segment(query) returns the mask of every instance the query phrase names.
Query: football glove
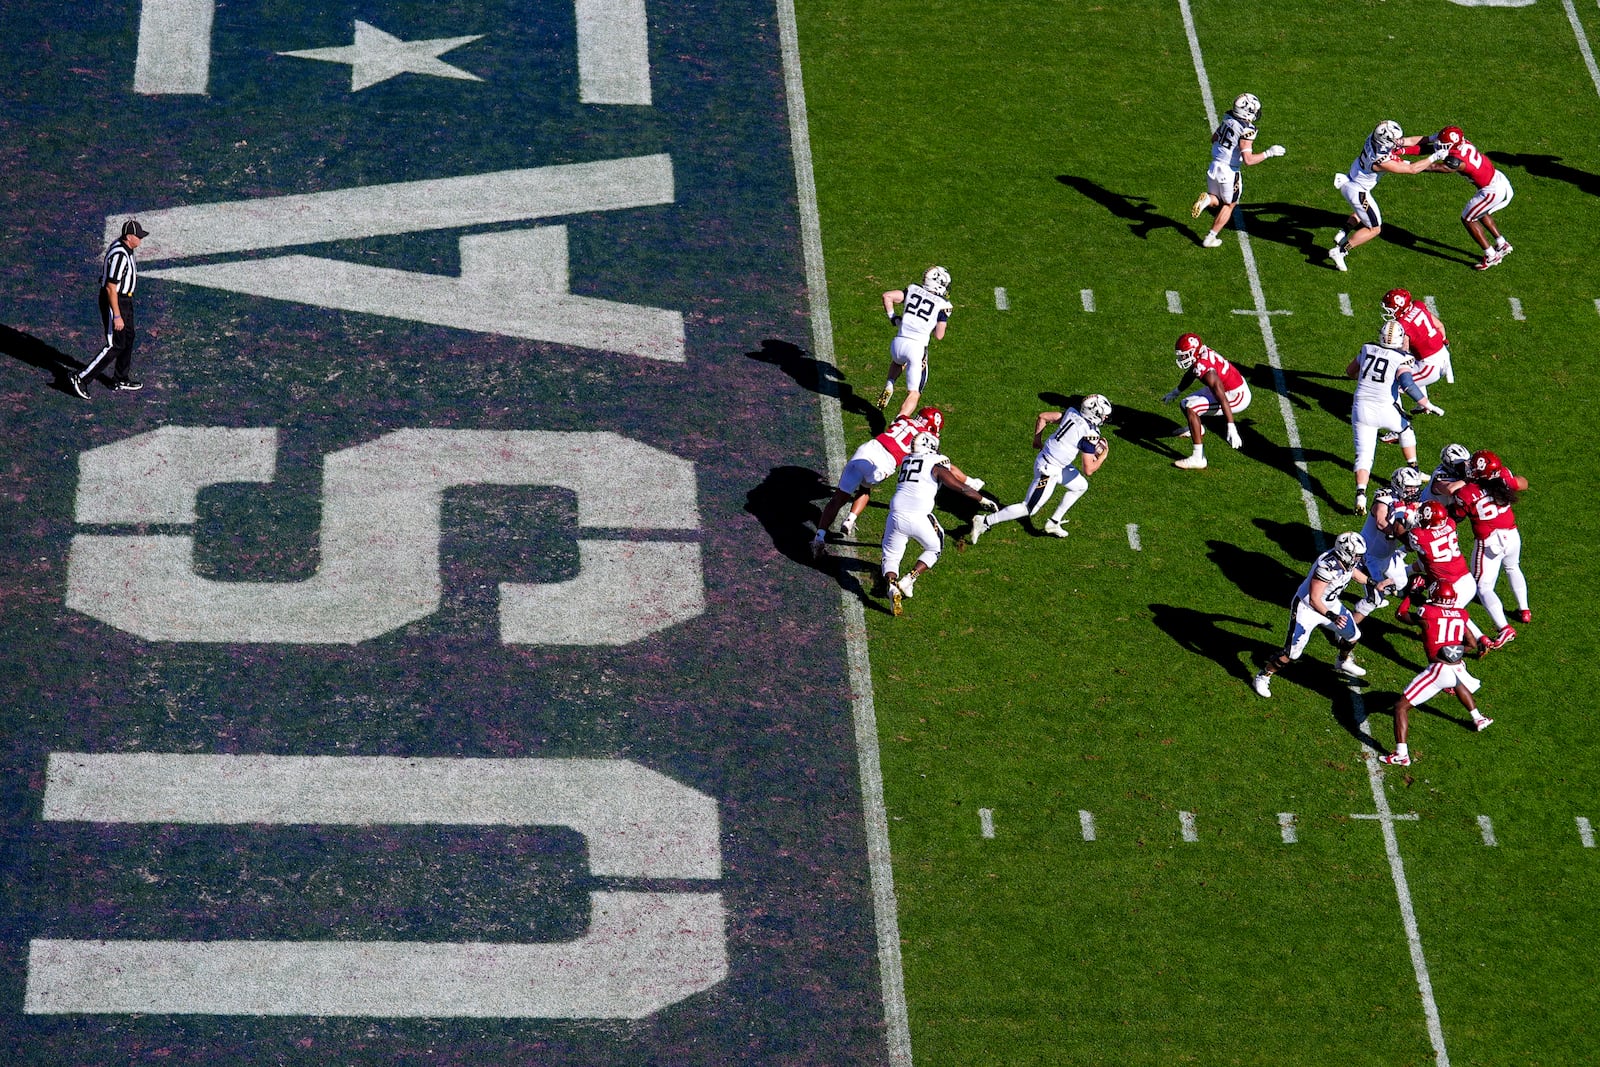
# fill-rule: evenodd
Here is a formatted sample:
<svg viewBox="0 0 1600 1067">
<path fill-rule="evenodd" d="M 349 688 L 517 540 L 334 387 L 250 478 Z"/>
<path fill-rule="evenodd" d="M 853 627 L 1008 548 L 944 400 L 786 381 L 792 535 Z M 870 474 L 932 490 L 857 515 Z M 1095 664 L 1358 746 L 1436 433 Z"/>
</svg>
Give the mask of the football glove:
<svg viewBox="0 0 1600 1067">
<path fill-rule="evenodd" d="M 975 491 L 981 490 L 985 483 L 981 478 L 973 477 L 968 477 L 966 481 L 967 486 Z"/>
<path fill-rule="evenodd" d="M 1275 144 L 1268 148 L 1264 154 L 1267 157 L 1280 157 L 1286 155 L 1286 150 L 1284 146 Z"/>
<path fill-rule="evenodd" d="M 1436 163 L 1444 161 L 1450 154 L 1450 148 L 1438 148 L 1429 157 L 1430 162 Z"/>
<path fill-rule="evenodd" d="M 1428 414 L 1440 417 L 1445 416 L 1445 410 L 1429 401 L 1424 401 L 1420 407 L 1420 410 Z"/>
<path fill-rule="evenodd" d="M 1181 389 L 1174 388 L 1160 398 L 1162 403 L 1170 403 L 1177 399 Z"/>
<path fill-rule="evenodd" d="M 986 513 L 993 514 L 1000 510 L 1000 506 L 998 501 L 989 497 L 985 497 L 981 502 L 981 507 Z"/>
<path fill-rule="evenodd" d="M 1236 450 L 1242 448 L 1242 440 L 1236 425 L 1232 422 L 1226 423 L 1226 438 L 1229 445 Z"/>
</svg>

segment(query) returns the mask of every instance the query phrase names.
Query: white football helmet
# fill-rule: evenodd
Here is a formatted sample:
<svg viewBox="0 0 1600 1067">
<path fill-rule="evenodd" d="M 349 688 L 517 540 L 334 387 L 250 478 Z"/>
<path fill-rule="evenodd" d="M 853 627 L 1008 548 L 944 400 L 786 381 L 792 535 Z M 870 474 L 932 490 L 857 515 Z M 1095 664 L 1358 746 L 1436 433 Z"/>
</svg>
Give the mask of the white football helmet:
<svg viewBox="0 0 1600 1067">
<path fill-rule="evenodd" d="M 940 445 L 940 440 L 938 436 L 928 431 L 923 431 L 918 433 L 913 437 L 910 450 L 911 454 L 934 454 L 938 452 Z"/>
<path fill-rule="evenodd" d="M 923 279 L 923 287 L 941 297 L 946 297 L 951 280 L 949 272 L 941 266 L 934 265 L 925 272 Z"/>
<path fill-rule="evenodd" d="M 1384 321 L 1380 331 L 1378 342 L 1382 347 L 1398 350 L 1403 350 L 1406 344 L 1407 336 L 1403 325 L 1395 319 L 1389 319 Z"/>
<path fill-rule="evenodd" d="M 1232 106 L 1232 113 L 1238 118 L 1247 123 L 1254 123 L 1260 114 L 1261 103 L 1254 94 L 1246 93 L 1237 97 Z"/>
<path fill-rule="evenodd" d="M 1332 548 L 1336 558 L 1347 565 L 1356 565 L 1365 554 L 1367 546 L 1362 535 L 1354 531 L 1347 531 L 1338 535 Z"/>
<path fill-rule="evenodd" d="M 1203 346 L 1203 342 L 1197 334 L 1191 333 L 1184 333 L 1175 344 L 1175 351 L 1176 365 L 1182 370 L 1188 371 L 1194 366 L 1199 352 Z"/>
<path fill-rule="evenodd" d="M 1471 453 L 1462 445 L 1458 443 L 1452 443 L 1442 448 L 1440 456 L 1440 465 L 1450 473 L 1463 479 L 1467 472 L 1467 466 L 1471 458 Z"/>
<path fill-rule="evenodd" d="M 1091 425 L 1098 427 L 1111 417 L 1112 407 L 1108 399 L 1100 394 L 1091 394 L 1086 396 L 1080 408 L 1080 412 Z"/>
<path fill-rule="evenodd" d="M 1397 147 L 1404 136 L 1402 129 L 1399 124 L 1391 120 L 1385 120 L 1376 126 L 1371 137 L 1375 147 L 1382 151 L 1390 151 Z"/>
<path fill-rule="evenodd" d="M 1416 500 L 1427 479 L 1420 470 L 1408 465 L 1402 465 L 1394 471 L 1390 479 L 1390 487 L 1401 500 L 1409 501 Z"/>
</svg>

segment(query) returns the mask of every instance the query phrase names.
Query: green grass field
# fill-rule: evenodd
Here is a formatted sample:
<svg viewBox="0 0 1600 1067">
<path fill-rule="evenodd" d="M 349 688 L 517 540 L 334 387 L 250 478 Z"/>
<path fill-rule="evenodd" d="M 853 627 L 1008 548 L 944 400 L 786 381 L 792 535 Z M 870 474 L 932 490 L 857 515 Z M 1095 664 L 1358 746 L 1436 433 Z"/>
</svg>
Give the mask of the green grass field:
<svg viewBox="0 0 1600 1067">
<path fill-rule="evenodd" d="M 1600 999 L 1592 980 L 1600 854 L 1581 843 L 1577 819 L 1600 820 L 1600 754 L 1589 704 L 1597 682 L 1586 596 L 1597 575 L 1600 512 L 1588 500 L 1600 271 L 1595 256 L 1600 104 L 1569 10 L 1590 43 L 1600 39 L 1600 8 L 1547 0 L 1512 9 L 1427 1 L 1194 4 L 1193 22 L 1218 111 L 1244 90 L 1263 99 L 1258 148 L 1282 142 L 1289 154 L 1247 170 L 1241 212 L 1283 374 L 1275 376 L 1236 228 L 1220 250 L 1201 250 L 1187 208 L 1204 184 L 1210 126 L 1179 3 L 806 3 L 797 7 L 823 242 L 849 446 L 868 437 L 889 346 L 878 297 L 938 261 L 951 270 L 956 308 L 925 399 L 946 411 L 945 451 L 1006 501 L 1021 499 L 1031 475 L 1033 415 L 1091 390 L 1116 405 L 1111 454 L 1060 542 L 1009 523 L 962 552 L 952 545 L 899 620 L 869 607 L 869 629 L 913 1052 L 918 1064 L 1571 1064 L 1600 1060 Z M 1360 527 L 1353 513 L 1346 361 L 1377 332 L 1379 298 L 1394 285 L 1434 297 L 1450 332 L 1458 381 L 1433 390 L 1449 416 L 1417 426 L 1424 468 L 1448 441 L 1495 449 L 1534 486 L 1518 509 L 1536 620 L 1477 670 L 1492 730 L 1474 735 L 1446 695 L 1412 717 L 1413 767 L 1381 775 L 1394 830 L 1440 1027 L 1432 1039 L 1380 823 L 1358 713 L 1386 751 L 1393 738 L 1390 707 L 1422 661 L 1420 642 L 1382 613 L 1368 626 L 1360 657 L 1371 672 L 1354 701 L 1320 636 L 1261 701 L 1247 685 L 1257 659 L 1283 642 L 1287 603 L 1317 546 L 1277 392 L 1288 397 L 1323 535 Z M 1508 173 L 1517 197 L 1498 217 L 1516 253 L 1483 274 L 1457 217 L 1471 187 L 1452 175 L 1387 176 L 1377 189 L 1387 227 L 1338 274 L 1323 254 L 1345 210 L 1331 182 L 1385 117 L 1418 134 L 1456 123 Z M 1208 471 L 1175 471 L 1172 340 L 1190 329 L 1242 367 L 1255 390 L 1239 454 L 1208 436 Z M 886 492 L 862 523 L 872 562 Z M 940 515 L 948 532 L 966 533 L 966 511 Z M 1378 475 L 1401 462 L 1392 446 L 1379 450 Z M 1279 813 L 1294 813 L 1297 841 L 1285 843 Z M 980 837 L 980 808 L 993 812 L 994 838 Z M 1179 813 L 1193 813 L 1196 841 L 1183 840 Z"/>
</svg>

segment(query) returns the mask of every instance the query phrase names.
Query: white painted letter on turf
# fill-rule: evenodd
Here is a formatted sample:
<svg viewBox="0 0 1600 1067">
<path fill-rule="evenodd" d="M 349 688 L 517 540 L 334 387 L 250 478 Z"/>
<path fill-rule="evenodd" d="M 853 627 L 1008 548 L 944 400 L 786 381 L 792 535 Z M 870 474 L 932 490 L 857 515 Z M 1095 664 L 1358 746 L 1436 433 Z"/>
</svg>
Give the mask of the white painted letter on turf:
<svg viewBox="0 0 1600 1067">
<path fill-rule="evenodd" d="M 194 536 L 173 534 L 81 534 L 74 536 L 68 566 L 66 606 L 149 640 L 198 642 L 355 643 L 385 634 L 438 611 L 441 601 L 440 551 L 442 495 L 447 488 L 470 485 L 560 486 L 577 494 L 579 527 L 631 530 L 695 530 L 699 524 L 693 463 L 610 432 L 401 430 L 325 457 L 318 572 L 300 582 L 227 582 L 205 579 L 194 570 Z M 700 545 L 679 541 L 628 541 L 579 538 L 580 574 L 567 582 L 544 584 L 500 583 L 500 637 L 511 644 L 616 645 L 631 643 L 705 612 Z M 79 523 L 193 525 L 199 489 L 226 482 L 268 482 L 274 475 L 276 429 L 165 427 L 81 454 L 77 516 Z M 618 471 L 631 471 L 641 492 L 615 492 Z"/>
<path fill-rule="evenodd" d="M 714 892 L 637 892 L 591 891 L 589 929 L 578 940 L 552 943 L 353 941 L 175 941 L 34 939 L 30 944 L 24 1011 L 31 1013 L 83 1013 L 417 1017 L 641 1018 L 725 980 L 728 968 L 723 900 Z M 721 837 L 713 798 L 630 761 L 54 753 L 48 763 L 43 818 L 112 823 L 568 826 L 585 835 L 592 874 L 614 878 L 719 879 Z"/>
</svg>

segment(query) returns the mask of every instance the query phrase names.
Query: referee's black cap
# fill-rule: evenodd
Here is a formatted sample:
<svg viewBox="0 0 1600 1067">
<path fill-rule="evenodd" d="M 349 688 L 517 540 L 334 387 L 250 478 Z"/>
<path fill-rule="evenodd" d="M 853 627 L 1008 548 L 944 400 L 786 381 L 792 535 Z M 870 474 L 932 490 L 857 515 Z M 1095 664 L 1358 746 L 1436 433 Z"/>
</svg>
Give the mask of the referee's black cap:
<svg viewBox="0 0 1600 1067">
<path fill-rule="evenodd" d="M 149 234 L 136 219 L 129 219 L 124 224 L 122 228 L 122 236 L 134 236 L 142 240 Z"/>
</svg>

